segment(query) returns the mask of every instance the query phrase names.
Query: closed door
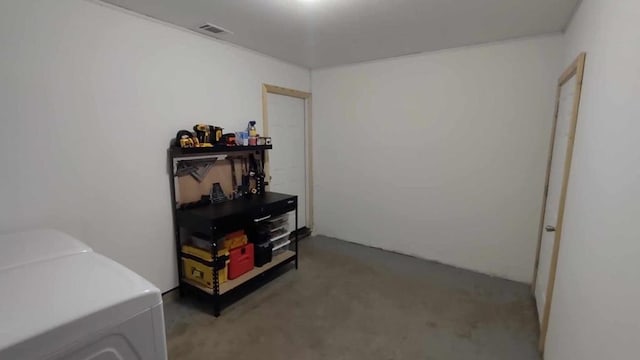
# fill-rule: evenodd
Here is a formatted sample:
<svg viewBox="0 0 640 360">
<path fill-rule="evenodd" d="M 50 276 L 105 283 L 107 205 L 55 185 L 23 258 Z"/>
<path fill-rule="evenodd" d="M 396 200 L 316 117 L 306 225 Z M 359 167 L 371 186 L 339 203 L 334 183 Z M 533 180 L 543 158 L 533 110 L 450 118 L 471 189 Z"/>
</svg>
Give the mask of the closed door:
<svg viewBox="0 0 640 360">
<path fill-rule="evenodd" d="M 557 266 L 560 260 L 559 255 L 561 243 L 565 204 L 569 181 L 580 102 L 586 56 L 583 52 L 561 76 L 558 82 L 555 120 L 550 158 L 547 175 L 547 187 L 545 193 L 543 215 L 541 220 L 539 242 L 533 286 L 538 312 L 540 324 L 540 334 L 539 351 L 544 351 L 548 325 L 551 314 Z"/>
<path fill-rule="evenodd" d="M 297 97 L 268 93 L 267 98 L 268 124 L 269 135 L 273 139 L 273 150 L 269 150 L 270 186 L 271 191 L 289 194 L 298 195 L 298 229 L 307 226 L 307 173 L 306 154 L 307 150 L 306 137 L 305 100 Z M 292 230 L 295 219 L 292 214 L 290 220 Z"/>
<path fill-rule="evenodd" d="M 558 102 L 558 112 L 550 170 L 549 181 L 540 248 L 537 278 L 535 286 L 535 296 L 539 314 L 543 314 L 546 302 L 547 291 L 556 235 L 562 190 L 568 151 L 569 139 L 573 136 L 572 121 L 576 91 L 576 78 L 574 77 L 561 87 Z M 541 315 L 538 321 L 542 322 L 543 318 Z"/>
</svg>

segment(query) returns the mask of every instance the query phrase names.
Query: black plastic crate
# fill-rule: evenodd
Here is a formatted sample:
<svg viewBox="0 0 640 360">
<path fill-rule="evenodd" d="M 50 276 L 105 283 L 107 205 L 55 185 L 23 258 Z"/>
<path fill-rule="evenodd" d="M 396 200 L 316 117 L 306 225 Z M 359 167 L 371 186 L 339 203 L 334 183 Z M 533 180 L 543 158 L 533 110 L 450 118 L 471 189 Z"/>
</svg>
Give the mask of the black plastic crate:
<svg viewBox="0 0 640 360">
<path fill-rule="evenodd" d="M 257 267 L 261 267 L 271 262 L 272 260 L 272 256 L 273 244 L 269 242 L 261 244 L 254 244 L 255 248 L 254 264 Z"/>
</svg>

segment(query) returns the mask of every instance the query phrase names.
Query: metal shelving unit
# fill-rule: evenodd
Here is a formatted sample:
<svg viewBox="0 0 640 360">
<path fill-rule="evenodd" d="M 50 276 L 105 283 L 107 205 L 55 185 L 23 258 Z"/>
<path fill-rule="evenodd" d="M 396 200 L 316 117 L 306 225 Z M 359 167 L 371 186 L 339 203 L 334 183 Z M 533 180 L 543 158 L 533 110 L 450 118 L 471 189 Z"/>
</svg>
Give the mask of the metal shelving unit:
<svg viewBox="0 0 640 360">
<path fill-rule="evenodd" d="M 298 269 L 298 238 L 297 231 L 288 249 L 278 255 L 274 255 L 272 261 L 260 267 L 256 267 L 252 270 L 235 279 L 220 284 L 218 271 L 220 267 L 218 255 L 219 245 L 216 240 L 230 232 L 254 227 L 270 218 L 290 212 L 295 211 L 295 230 L 298 226 L 298 201 L 297 196 L 270 192 L 241 199 L 187 209 L 179 209 L 176 197 L 176 182 L 175 173 L 177 161 L 204 158 L 232 152 L 256 152 L 264 159 L 265 151 L 272 148 L 272 145 L 262 146 L 183 149 L 174 147 L 168 150 L 171 180 L 172 207 L 179 279 L 179 289 L 181 296 L 192 292 L 209 298 L 212 302 L 214 315 L 219 317 L 224 296 L 231 294 L 253 280 L 293 262 Z M 198 233 L 207 235 L 211 249 L 211 256 L 213 260 L 213 288 L 207 288 L 185 278 L 182 266 L 182 260 L 183 230 L 185 234 Z"/>
</svg>

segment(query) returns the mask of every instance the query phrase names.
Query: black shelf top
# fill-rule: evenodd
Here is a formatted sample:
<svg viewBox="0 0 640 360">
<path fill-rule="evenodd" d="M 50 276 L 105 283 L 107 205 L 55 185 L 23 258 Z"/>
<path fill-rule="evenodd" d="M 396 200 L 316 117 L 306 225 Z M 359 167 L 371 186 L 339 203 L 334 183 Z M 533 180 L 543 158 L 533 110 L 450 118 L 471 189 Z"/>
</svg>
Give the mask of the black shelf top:
<svg viewBox="0 0 640 360">
<path fill-rule="evenodd" d="M 234 152 L 251 151 L 258 151 L 269 150 L 274 147 L 271 145 L 261 145 L 257 146 L 222 146 L 195 148 L 182 148 L 173 146 L 169 148 L 169 152 L 174 158 L 213 154 L 221 154 Z"/>
<path fill-rule="evenodd" d="M 298 196 L 271 192 L 270 192 L 260 195 L 252 195 L 251 197 L 244 199 L 232 200 L 217 204 L 212 204 L 201 207 L 189 209 L 177 209 L 177 215 L 180 216 L 196 217 L 201 219 L 214 220 L 220 219 L 237 214 L 249 212 L 263 206 L 283 201 L 294 199 Z"/>
</svg>

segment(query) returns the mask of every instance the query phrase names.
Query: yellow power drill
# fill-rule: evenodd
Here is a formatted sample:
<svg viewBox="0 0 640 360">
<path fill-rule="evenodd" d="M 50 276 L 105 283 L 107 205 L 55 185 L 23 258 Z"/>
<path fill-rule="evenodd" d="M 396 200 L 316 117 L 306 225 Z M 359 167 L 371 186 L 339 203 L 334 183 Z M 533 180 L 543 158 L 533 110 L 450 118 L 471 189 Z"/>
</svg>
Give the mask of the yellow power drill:
<svg viewBox="0 0 640 360">
<path fill-rule="evenodd" d="M 222 137 L 222 133 L 223 129 L 222 128 L 204 124 L 196 124 L 193 128 L 196 133 L 198 139 L 201 147 L 212 146 L 220 141 Z"/>
</svg>

